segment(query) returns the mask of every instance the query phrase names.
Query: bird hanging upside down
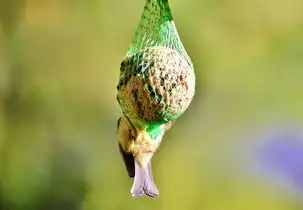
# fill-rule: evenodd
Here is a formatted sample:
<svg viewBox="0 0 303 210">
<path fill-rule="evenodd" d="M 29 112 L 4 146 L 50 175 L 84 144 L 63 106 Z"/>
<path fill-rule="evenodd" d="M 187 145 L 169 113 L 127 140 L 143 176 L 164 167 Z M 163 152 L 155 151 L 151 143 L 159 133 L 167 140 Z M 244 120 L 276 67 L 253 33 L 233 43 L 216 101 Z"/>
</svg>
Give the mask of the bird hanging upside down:
<svg viewBox="0 0 303 210">
<path fill-rule="evenodd" d="M 140 197 L 146 195 L 153 197 L 157 197 L 159 192 L 154 182 L 151 167 L 151 159 L 160 144 L 164 134 L 174 123 L 177 118 L 185 112 L 192 100 L 195 90 L 195 76 L 191 65 L 186 58 L 177 51 L 167 47 L 154 47 L 149 47 L 134 54 L 127 56 L 121 64 L 120 71 L 120 79 L 117 88 L 118 90 L 117 99 L 124 115 L 118 120 L 118 138 L 120 151 L 126 166 L 129 177 L 135 178 L 131 192 L 134 197 Z"/>
<path fill-rule="evenodd" d="M 162 133 L 157 136 L 156 139 L 152 139 L 148 133 L 145 129 L 139 127 L 135 127 L 127 117 L 123 116 L 118 121 L 119 149 L 125 163 L 128 174 L 130 178 L 135 178 L 133 186 L 131 192 L 134 197 L 140 197 L 146 195 L 153 197 L 157 197 L 159 195 L 159 191 L 155 185 L 151 169 L 151 159 L 156 150 L 160 144 L 163 136 L 164 132 L 169 129 L 173 122 L 166 125 L 162 125 L 160 129 Z"/>
</svg>

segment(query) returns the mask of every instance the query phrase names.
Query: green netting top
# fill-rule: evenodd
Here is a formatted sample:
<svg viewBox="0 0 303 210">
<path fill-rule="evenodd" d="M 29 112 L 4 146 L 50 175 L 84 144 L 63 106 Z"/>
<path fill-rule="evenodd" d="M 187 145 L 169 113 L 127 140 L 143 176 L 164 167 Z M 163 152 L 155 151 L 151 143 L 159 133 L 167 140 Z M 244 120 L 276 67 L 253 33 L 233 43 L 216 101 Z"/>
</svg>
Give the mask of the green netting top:
<svg viewBox="0 0 303 210">
<path fill-rule="evenodd" d="M 175 25 L 173 19 L 168 0 L 146 0 L 142 16 L 137 29 L 134 37 L 128 50 L 127 56 L 130 54 L 135 54 L 149 47 L 160 46 L 167 47 L 177 51 L 184 56 L 187 61 L 192 65 L 191 61 L 184 48 L 180 39 Z"/>
</svg>

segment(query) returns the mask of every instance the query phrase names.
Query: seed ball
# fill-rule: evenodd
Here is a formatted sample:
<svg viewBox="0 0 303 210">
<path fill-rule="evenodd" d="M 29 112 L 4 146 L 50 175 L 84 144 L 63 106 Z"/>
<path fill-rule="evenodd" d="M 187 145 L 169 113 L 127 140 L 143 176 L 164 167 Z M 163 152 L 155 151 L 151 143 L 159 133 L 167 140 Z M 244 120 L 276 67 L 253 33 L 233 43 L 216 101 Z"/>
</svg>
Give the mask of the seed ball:
<svg viewBox="0 0 303 210">
<path fill-rule="evenodd" d="M 117 88 L 118 90 L 117 99 L 121 107 L 123 113 L 134 121 L 145 124 L 160 122 L 166 122 L 174 120 L 178 117 L 187 109 L 193 98 L 195 90 L 195 77 L 194 70 L 184 56 L 183 56 L 177 51 L 167 47 L 151 47 L 129 56 L 121 63 L 120 72 L 120 79 Z"/>
</svg>

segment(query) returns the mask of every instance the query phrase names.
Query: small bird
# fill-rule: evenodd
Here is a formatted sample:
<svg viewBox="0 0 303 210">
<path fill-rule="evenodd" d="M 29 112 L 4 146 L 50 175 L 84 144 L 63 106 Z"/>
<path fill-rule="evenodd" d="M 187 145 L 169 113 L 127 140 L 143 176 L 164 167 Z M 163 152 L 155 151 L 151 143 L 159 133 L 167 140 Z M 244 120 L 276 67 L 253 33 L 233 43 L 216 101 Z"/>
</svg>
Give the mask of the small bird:
<svg viewBox="0 0 303 210">
<path fill-rule="evenodd" d="M 142 17 L 133 41 L 129 50 L 120 67 L 120 75 L 117 87 L 117 100 L 121 108 L 123 115 L 118 121 L 117 126 L 117 133 L 120 153 L 123 158 L 129 177 L 134 178 L 131 194 L 135 197 L 141 197 L 145 195 L 152 197 L 159 197 L 159 191 L 156 186 L 153 177 L 151 167 L 151 160 L 158 148 L 166 131 L 170 129 L 178 118 L 187 110 L 193 98 L 195 91 L 195 77 L 193 65 L 184 48 L 180 40 L 171 15 L 167 0 L 147 0 Z"/>
<path fill-rule="evenodd" d="M 159 127 L 159 133 L 154 140 L 152 139 L 146 130 L 138 126 L 133 125 L 129 119 L 125 115 L 118 119 L 118 130 L 119 146 L 120 152 L 123 158 L 129 177 L 134 178 L 135 176 L 134 184 L 131 190 L 132 195 L 135 197 L 141 197 L 147 195 L 151 197 L 156 197 L 160 194 L 154 182 L 151 169 L 151 162 L 150 160 L 156 150 L 160 144 L 165 131 L 169 129 L 173 123 L 173 122 L 163 125 Z"/>
</svg>

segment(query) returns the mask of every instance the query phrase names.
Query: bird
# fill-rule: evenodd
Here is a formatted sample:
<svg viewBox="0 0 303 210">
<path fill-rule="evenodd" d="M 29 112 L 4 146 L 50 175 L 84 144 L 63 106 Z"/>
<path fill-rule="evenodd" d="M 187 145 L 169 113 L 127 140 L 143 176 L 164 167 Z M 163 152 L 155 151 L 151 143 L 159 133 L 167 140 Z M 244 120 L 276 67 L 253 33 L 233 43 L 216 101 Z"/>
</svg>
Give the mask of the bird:
<svg viewBox="0 0 303 210">
<path fill-rule="evenodd" d="M 117 126 L 117 134 L 119 149 L 129 177 L 133 178 L 133 185 L 131 189 L 131 193 L 133 197 L 141 197 L 145 196 L 155 197 L 159 197 L 159 191 L 153 178 L 151 164 L 151 160 L 158 149 L 160 145 L 165 133 L 175 124 L 177 119 L 187 110 L 190 105 L 195 93 L 195 75 L 193 65 L 183 46 L 175 27 L 170 11 L 167 0 L 146 0 L 144 11 L 132 44 L 125 57 L 120 64 L 120 74 L 117 87 L 117 100 L 122 111 L 122 116 L 118 119 Z"/>
<path fill-rule="evenodd" d="M 172 126 L 173 122 L 165 125 L 162 125 L 159 129 L 161 133 L 153 140 L 146 131 L 138 126 L 134 126 L 131 122 L 126 116 L 121 116 L 118 121 L 119 149 L 124 161 L 129 177 L 133 178 L 135 177 L 134 183 L 131 192 L 134 197 L 141 197 L 147 195 L 151 197 L 155 197 L 159 196 L 159 191 L 156 186 L 153 178 L 150 160 L 160 143 L 162 139 L 164 132 Z"/>
</svg>

